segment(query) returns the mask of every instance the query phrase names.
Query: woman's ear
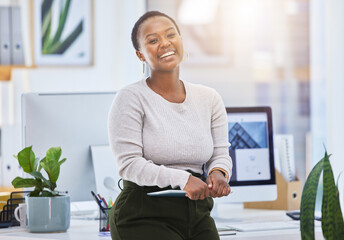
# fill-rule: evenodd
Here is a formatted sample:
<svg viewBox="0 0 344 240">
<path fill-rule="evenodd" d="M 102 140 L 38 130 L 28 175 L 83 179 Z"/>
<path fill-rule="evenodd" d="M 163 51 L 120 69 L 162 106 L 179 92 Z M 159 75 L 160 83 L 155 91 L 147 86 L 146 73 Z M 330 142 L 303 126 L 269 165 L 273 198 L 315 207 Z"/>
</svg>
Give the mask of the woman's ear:
<svg viewBox="0 0 344 240">
<path fill-rule="evenodd" d="M 136 53 L 137 57 L 141 60 L 139 61 L 145 62 L 145 58 L 143 54 L 139 51 L 136 51 Z"/>
</svg>

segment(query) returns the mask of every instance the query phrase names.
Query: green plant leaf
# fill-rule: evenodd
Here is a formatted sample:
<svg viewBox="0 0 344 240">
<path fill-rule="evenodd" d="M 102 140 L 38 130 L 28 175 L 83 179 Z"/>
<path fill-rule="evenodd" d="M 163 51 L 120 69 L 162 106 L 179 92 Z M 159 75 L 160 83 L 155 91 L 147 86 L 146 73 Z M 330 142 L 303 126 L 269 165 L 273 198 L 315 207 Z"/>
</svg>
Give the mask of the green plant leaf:
<svg viewBox="0 0 344 240">
<path fill-rule="evenodd" d="M 39 190 L 41 189 L 35 188 L 34 191 L 33 191 L 30 193 L 29 194 L 30 197 L 38 197 L 41 191 Z"/>
<path fill-rule="evenodd" d="M 38 168 L 38 170 L 36 171 L 40 172 L 42 168 L 41 163 L 45 162 L 46 158 L 45 156 L 40 162 Z"/>
<path fill-rule="evenodd" d="M 30 173 L 31 172 L 35 170 L 35 168 L 34 170 L 36 160 L 34 152 L 32 150 L 32 146 L 28 147 L 27 147 L 20 151 L 17 156 L 18 161 L 24 172 Z"/>
<path fill-rule="evenodd" d="M 62 151 L 60 147 L 53 147 L 49 149 L 46 153 L 46 162 L 55 161 L 53 162 L 58 162 L 59 158 L 60 159 Z"/>
<path fill-rule="evenodd" d="M 83 20 L 82 20 L 69 36 L 62 42 L 60 42 L 60 41 L 51 46 L 51 47 L 48 51 L 49 54 L 64 54 L 67 49 L 72 45 L 82 32 L 83 30 Z"/>
<path fill-rule="evenodd" d="M 59 147 L 53 147 L 49 149 L 46 154 L 46 157 L 40 164 L 48 174 L 49 180 L 52 185 L 50 188 L 53 191 L 56 186 L 56 182 L 59 176 L 60 170 L 60 164 L 58 161 L 61 156 L 62 152 L 61 148 Z M 66 160 L 62 160 L 60 161 L 64 161 Z"/>
<path fill-rule="evenodd" d="M 51 186 L 51 185 L 50 181 L 45 178 L 40 172 L 34 171 L 29 173 L 31 174 L 29 175 L 31 175 L 36 178 L 38 178 L 42 180 L 43 180 L 46 185 L 44 186 L 50 188 Z"/>
<path fill-rule="evenodd" d="M 58 162 L 52 161 L 44 161 L 46 162 L 42 163 L 41 164 L 43 168 L 47 173 L 49 178 L 49 180 L 52 184 L 56 184 L 56 182 L 58 178 L 60 170 L 60 166 Z"/>
<path fill-rule="evenodd" d="M 303 240 L 305 239 L 309 240 L 314 238 L 314 215 L 316 196 L 320 175 L 323 169 L 324 157 L 316 164 L 310 173 L 307 179 L 302 192 L 301 203 L 300 220 L 301 236 Z"/>
<path fill-rule="evenodd" d="M 60 11 L 59 22 L 58 28 L 53 39 L 52 44 L 52 45 L 60 41 L 60 38 L 62 34 L 63 28 L 64 30 L 65 25 L 69 10 L 70 6 L 70 0 L 67 0 L 61 12 Z"/>
<path fill-rule="evenodd" d="M 45 49 L 49 48 L 49 44 L 53 41 L 50 40 L 51 27 L 52 23 L 51 24 L 52 18 L 52 14 L 51 9 L 48 13 L 48 14 L 44 19 L 42 23 L 41 36 L 41 51 L 44 55 Z"/>
<path fill-rule="evenodd" d="M 40 196 L 45 197 L 52 197 L 57 195 L 49 191 L 42 191 L 42 194 L 41 192 Z"/>
<path fill-rule="evenodd" d="M 337 179 L 336 186 L 338 190 L 338 185 L 341 174 L 342 176 L 343 171 L 341 171 L 338 176 Z"/>
<path fill-rule="evenodd" d="M 41 9 L 41 20 L 43 23 L 43 20 L 49 10 L 51 10 L 51 5 L 52 7 L 53 0 L 45 0 L 42 2 Z"/>
<path fill-rule="evenodd" d="M 334 178 L 331 166 L 327 152 L 325 152 L 324 162 L 323 185 L 323 190 L 322 213 L 322 229 L 325 239 L 344 239 L 344 224 L 339 201 L 339 197 L 338 190 L 335 184 Z"/>
<path fill-rule="evenodd" d="M 16 177 L 16 178 L 12 180 L 12 185 L 16 188 L 33 187 L 35 187 L 37 184 L 37 180 L 33 179 L 22 178 L 20 177 Z"/>
<path fill-rule="evenodd" d="M 40 159 L 37 157 L 36 156 L 34 163 L 33 170 L 36 171 L 37 171 L 37 167 L 39 166 Z"/>
<path fill-rule="evenodd" d="M 63 164 L 66 160 L 66 158 L 63 159 L 60 161 L 59 162 L 60 167 L 62 163 Z"/>
<path fill-rule="evenodd" d="M 52 16 L 52 12 L 51 7 L 52 9 L 53 0 L 45 0 L 42 2 L 41 9 L 41 40 L 42 52 L 46 45 L 50 35 L 51 27 Z"/>
</svg>

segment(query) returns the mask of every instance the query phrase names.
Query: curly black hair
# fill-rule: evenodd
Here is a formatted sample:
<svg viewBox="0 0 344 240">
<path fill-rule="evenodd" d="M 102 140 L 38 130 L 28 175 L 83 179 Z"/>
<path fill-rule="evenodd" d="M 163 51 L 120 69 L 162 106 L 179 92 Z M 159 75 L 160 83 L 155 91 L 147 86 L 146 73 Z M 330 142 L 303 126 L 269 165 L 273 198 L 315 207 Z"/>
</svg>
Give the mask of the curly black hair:
<svg viewBox="0 0 344 240">
<path fill-rule="evenodd" d="M 174 19 L 167 15 L 161 12 L 157 11 L 148 11 L 139 18 L 135 24 L 132 30 L 131 37 L 132 42 L 135 49 L 135 50 L 139 51 L 139 44 L 137 38 L 138 31 L 141 24 L 146 20 L 152 17 L 158 16 L 162 16 L 167 18 L 172 21 L 176 28 L 180 36 L 180 30 Z"/>
</svg>

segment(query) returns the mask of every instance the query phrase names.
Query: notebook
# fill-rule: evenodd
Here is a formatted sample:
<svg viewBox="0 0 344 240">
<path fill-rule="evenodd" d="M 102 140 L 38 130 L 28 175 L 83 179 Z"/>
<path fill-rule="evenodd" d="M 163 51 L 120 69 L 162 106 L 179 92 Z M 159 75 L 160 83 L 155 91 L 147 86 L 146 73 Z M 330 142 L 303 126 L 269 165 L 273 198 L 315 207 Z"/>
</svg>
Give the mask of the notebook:
<svg viewBox="0 0 344 240">
<path fill-rule="evenodd" d="M 185 197 L 186 193 L 185 191 L 181 190 L 162 190 L 164 191 L 160 191 L 148 193 L 146 194 L 150 196 L 163 197 Z"/>
</svg>

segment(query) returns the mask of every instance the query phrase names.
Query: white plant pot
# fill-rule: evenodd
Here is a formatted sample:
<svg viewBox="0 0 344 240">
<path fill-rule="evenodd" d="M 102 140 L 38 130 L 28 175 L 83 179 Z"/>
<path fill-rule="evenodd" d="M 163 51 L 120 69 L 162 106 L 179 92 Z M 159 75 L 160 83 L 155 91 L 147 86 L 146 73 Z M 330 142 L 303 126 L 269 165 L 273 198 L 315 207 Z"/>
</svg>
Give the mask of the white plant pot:
<svg viewBox="0 0 344 240">
<path fill-rule="evenodd" d="M 69 228 L 70 224 L 70 196 L 44 197 L 32 197 L 26 196 L 25 199 L 27 206 L 27 229 L 31 232 L 64 232 Z"/>
</svg>

